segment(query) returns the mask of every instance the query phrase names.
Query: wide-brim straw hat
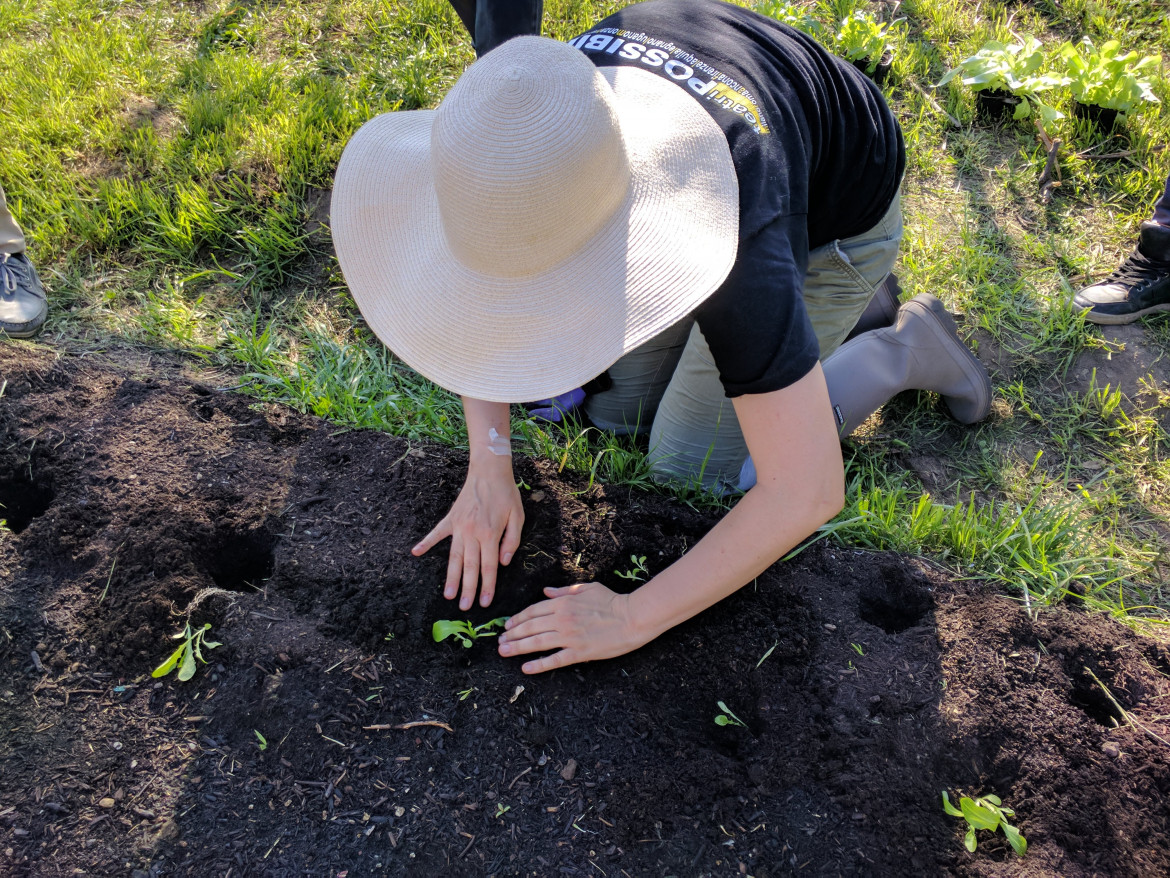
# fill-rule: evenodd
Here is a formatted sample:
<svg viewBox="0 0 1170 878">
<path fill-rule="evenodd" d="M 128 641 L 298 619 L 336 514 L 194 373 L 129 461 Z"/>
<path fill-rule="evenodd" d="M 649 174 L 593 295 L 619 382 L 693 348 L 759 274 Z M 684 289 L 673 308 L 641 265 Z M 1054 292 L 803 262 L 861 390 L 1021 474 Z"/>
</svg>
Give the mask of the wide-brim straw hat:
<svg viewBox="0 0 1170 878">
<path fill-rule="evenodd" d="M 646 70 L 627 67 L 597 68 L 578 50 L 549 38 L 519 36 L 470 65 L 437 110 L 389 112 L 366 123 L 347 145 L 336 173 L 331 210 L 332 233 L 343 274 L 368 325 L 396 356 L 430 380 L 461 395 L 497 402 L 519 402 L 551 397 L 580 386 L 641 344 L 689 314 L 725 280 L 736 257 L 738 230 L 738 184 L 725 135 L 687 86 Z"/>
</svg>

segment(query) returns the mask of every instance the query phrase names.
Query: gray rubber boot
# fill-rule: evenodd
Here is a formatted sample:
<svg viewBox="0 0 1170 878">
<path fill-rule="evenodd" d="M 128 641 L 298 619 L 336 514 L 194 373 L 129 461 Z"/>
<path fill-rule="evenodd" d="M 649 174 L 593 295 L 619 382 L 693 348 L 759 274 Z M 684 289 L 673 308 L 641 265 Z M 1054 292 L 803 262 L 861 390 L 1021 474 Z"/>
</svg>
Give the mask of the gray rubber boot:
<svg viewBox="0 0 1170 878">
<path fill-rule="evenodd" d="M 822 364 L 840 434 L 845 437 L 889 399 L 904 390 L 925 390 L 938 392 L 956 420 L 968 424 L 980 421 L 990 412 L 991 384 L 986 370 L 959 338 L 954 321 L 940 300 L 927 294 L 920 294 L 899 307 L 894 325 L 865 333 L 844 344 L 824 360 Z"/>
<path fill-rule="evenodd" d="M 883 404 L 900 392 L 913 389 L 939 392 L 955 420 L 968 424 L 983 420 L 990 411 L 991 383 L 986 370 L 958 337 L 956 325 L 940 300 L 928 294 L 920 294 L 899 307 L 894 325 L 869 331 L 845 343 L 822 362 L 830 399 L 841 437 L 847 436 Z M 736 490 L 746 491 L 755 485 L 758 476 L 750 455 L 741 468 Z"/>
<path fill-rule="evenodd" d="M 846 337 L 845 343 L 866 332 L 879 328 L 891 326 L 895 321 L 900 304 L 901 288 L 895 275 L 890 274 L 878 288 L 856 324 Z"/>
</svg>

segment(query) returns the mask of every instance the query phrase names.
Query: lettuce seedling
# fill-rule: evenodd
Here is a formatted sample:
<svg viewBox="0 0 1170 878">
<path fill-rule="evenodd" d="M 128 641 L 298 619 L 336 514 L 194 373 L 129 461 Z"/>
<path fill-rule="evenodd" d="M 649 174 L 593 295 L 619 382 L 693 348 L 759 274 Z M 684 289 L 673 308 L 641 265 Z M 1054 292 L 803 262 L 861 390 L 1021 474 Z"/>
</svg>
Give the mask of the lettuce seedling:
<svg viewBox="0 0 1170 878">
<path fill-rule="evenodd" d="M 1077 47 L 1067 43 L 1060 47 L 1060 57 L 1065 65 L 1066 79 L 1073 97 L 1078 103 L 1112 109 L 1124 114 L 1134 111 L 1144 102 L 1159 103 L 1153 88 L 1156 71 L 1161 61 L 1160 55 L 1141 57 L 1135 50 L 1124 54 L 1118 40 L 1110 40 L 1098 48 L 1085 36 Z"/>
<path fill-rule="evenodd" d="M 152 671 L 152 677 L 157 678 L 165 676 L 178 667 L 178 679 L 185 682 L 193 677 L 197 668 L 196 660 L 206 664 L 202 654 L 202 646 L 211 649 L 219 647 L 222 643 L 206 640 L 205 635 L 210 629 L 210 623 L 204 624 L 201 628 L 193 630 L 188 622 L 183 631 L 173 636 L 172 639 L 180 639 L 184 642 L 161 664 Z"/>
<path fill-rule="evenodd" d="M 1017 829 L 1007 822 L 1006 816 L 1014 816 L 1014 811 L 1004 807 L 998 797 L 990 794 L 973 799 L 966 797 L 960 798 L 960 808 L 956 808 L 951 804 L 947 792 L 943 790 L 942 794 L 944 809 L 948 815 L 964 818 L 969 826 L 965 838 L 965 845 L 968 851 L 975 852 L 977 845 L 976 830 L 988 830 L 994 833 L 997 828 L 1002 828 L 1009 843 L 1018 856 L 1024 857 L 1027 847 L 1027 842 Z"/>
<path fill-rule="evenodd" d="M 842 20 L 835 41 L 848 61 L 867 61 L 867 73 L 872 74 L 880 62 L 885 51 L 889 34 L 889 27 L 878 22 L 866 12 L 858 11 Z"/>
<path fill-rule="evenodd" d="M 717 725 L 722 726 L 734 725 L 740 727 L 747 728 L 747 724 L 745 723 L 727 707 L 725 703 L 721 701 L 717 701 L 717 706 L 723 712 L 715 717 L 714 721 Z"/>
<path fill-rule="evenodd" d="M 433 623 L 432 630 L 432 635 L 435 642 L 440 642 L 451 636 L 455 637 L 464 647 L 469 648 L 478 637 L 495 636 L 499 633 L 496 629 L 501 629 L 509 617 L 499 617 L 476 626 L 465 620 L 438 620 Z"/>
<path fill-rule="evenodd" d="M 618 577 L 632 581 L 644 581 L 648 578 L 649 572 L 646 565 L 647 557 L 643 556 L 631 555 L 630 559 L 632 566 L 630 570 L 624 572 L 617 570 L 614 571 Z"/>
</svg>

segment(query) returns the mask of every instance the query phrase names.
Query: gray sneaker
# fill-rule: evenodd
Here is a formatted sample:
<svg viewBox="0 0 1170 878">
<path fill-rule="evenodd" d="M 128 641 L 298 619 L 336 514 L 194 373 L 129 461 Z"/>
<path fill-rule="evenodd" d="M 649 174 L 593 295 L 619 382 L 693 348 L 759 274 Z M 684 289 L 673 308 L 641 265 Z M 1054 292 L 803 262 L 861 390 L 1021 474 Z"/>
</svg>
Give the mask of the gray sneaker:
<svg viewBox="0 0 1170 878">
<path fill-rule="evenodd" d="M 24 252 L 15 254 L 0 254 L 0 334 L 13 338 L 28 338 L 34 336 L 44 324 L 48 309 L 46 296 L 39 277 Z"/>
</svg>

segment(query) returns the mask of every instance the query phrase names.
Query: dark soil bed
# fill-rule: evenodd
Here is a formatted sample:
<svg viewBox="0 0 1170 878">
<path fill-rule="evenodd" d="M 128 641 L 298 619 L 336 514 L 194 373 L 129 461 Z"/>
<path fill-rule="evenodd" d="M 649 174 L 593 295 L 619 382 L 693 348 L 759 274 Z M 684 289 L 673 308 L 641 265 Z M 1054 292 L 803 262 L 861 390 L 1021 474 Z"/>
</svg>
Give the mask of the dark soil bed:
<svg viewBox="0 0 1170 878">
<path fill-rule="evenodd" d="M 440 597 L 445 554 L 413 559 L 408 550 L 444 513 L 462 482 L 460 453 L 331 425 L 199 385 L 171 366 L 127 367 L 0 345 L 0 497 L 10 532 L 0 535 L 0 869 L 5 877 L 78 874 L 151 876 L 580 875 L 1165 876 L 1170 874 L 1170 744 L 1170 649 L 1071 605 L 1029 617 L 1019 603 L 977 584 L 954 582 L 922 561 L 816 544 L 718 606 L 635 654 L 529 678 L 487 644 L 432 643 L 431 623 L 460 613 Z M 580 485 L 542 463 L 522 462 L 527 522 L 524 547 L 502 579 L 497 605 L 474 619 L 512 613 L 536 599 L 542 586 L 596 579 L 616 588 L 635 553 L 655 572 L 693 545 L 712 519 L 662 497 Z M 982 833 L 976 854 L 964 851 L 962 822 L 943 814 L 940 793 L 1001 795 L 1031 845 L 1021 861 L 999 836 Z M 190 682 L 150 678 L 188 617 L 222 643 Z M 744 719 L 747 729 L 716 725 L 717 700 Z"/>
</svg>

